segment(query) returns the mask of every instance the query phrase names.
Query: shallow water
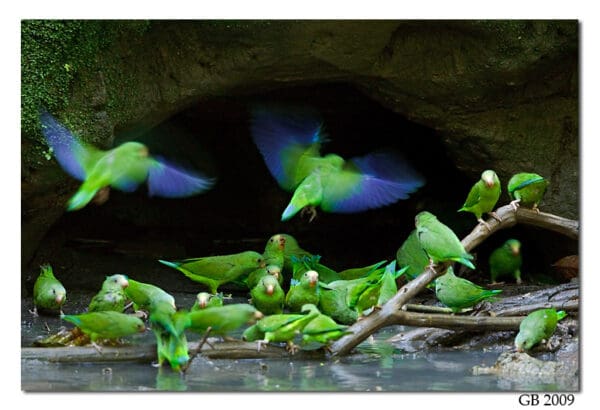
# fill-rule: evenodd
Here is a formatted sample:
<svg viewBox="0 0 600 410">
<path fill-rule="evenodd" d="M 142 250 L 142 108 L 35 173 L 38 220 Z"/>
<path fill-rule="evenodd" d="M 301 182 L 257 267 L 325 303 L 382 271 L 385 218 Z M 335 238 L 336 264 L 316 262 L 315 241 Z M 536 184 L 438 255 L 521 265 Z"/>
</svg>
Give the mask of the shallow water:
<svg viewBox="0 0 600 410">
<path fill-rule="evenodd" d="M 356 353 L 336 360 L 302 360 L 293 358 L 269 359 L 209 360 L 199 355 L 194 358 L 185 374 L 180 375 L 165 367 L 158 369 L 147 363 L 120 362 L 106 363 L 54 363 L 38 360 L 21 360 L 21 389 L 27 391 L 243 391 L 315 391 L 392 391 L 396 392 L 461 391 L 483 392 L 496 391 L 569 391 L 569 386 L 551 384 L 517 383 L 490 375 L 473 376 L 470 369 L 476 365 L 492 366 L 501 352 L 445 350 L 425 353 L 406 353 L 394 348 L 384 340 L 399 332 L 404 327 L 394 326 L 380 330 L 371 341 L 366 341 L 357 347 Z M 32 308 L 30 300 L 23 299 L 22 304 L 21 346 L 30 346 L 37 336 L 48 334 L 48 327 L 53 333 L 62 326 L 71 327 L 56 317 L 39 316 L 35 318 L 27 311 Z M 70 296 L 64 313 L 82 312 L 93 294 L 82 294 L 79 298 Z M 130 343 L 155 343 L 151 331 L 127 338 Z M 194 294 L 174 294 L 179 306 L 192 306 Z M 200 336 L 189 334 L 188 341 L 196 340 Z"/>
</svg>

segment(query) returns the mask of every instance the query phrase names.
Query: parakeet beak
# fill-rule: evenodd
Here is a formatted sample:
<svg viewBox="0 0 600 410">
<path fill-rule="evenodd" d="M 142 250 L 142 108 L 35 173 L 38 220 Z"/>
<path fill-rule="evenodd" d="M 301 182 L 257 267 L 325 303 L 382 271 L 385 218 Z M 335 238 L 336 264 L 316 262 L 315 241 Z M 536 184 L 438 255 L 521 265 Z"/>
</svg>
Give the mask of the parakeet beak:
<svg viewBox="0 0 600 410">
<path fill-rule="evenodd" d="M 309 285 L 310 287 L 314 287 L 317 283 L 318 281 L 318 273 L 315 271 L 310 271 L 312 272 L 308 272 L 309 278 Z"/>
<path fill-rule="evenodd" d="M 515 256 L 519 255 L 520 252 L 520 248 L 517 246 L 512 246 L 511 249 L 513 255 Z"/>
<path fill-rule="evenodd" d="M 493 187 L 494 183 L 494 181 L 491 177 L 489 178 L 484 178 L 483 180 L 486 186 L 489 188 Z"/>
<path fill-rule="evenodd" d="M 149 151 L 147 147 L 142 147 L 144 148 L 141 148 L 139 153 L 141 157 L 147 157 L 149 155 Z"/>
<path fill-rule="evenodd" d="M 254 318 L 255 320 L 259 320 L 263 318 L 264 316 L 262 312 L 258 311 L 257 310 L 254 314 Z"/>
<path fill-rule="evenodd" d="M 200 308 L 204 309 L 205 307 L 206 309 L 206 304 L 207 304 L 206 300 L 200 300 L 198 304 Z"/>
<path fill-rule="evenodd" d="M 272 285 L 268 285 L 266 288 L 266 292 L 268 295 L 272 295 L 274 291 L 274 286 Z"/>
<path fill-rule="evenodd" d="M 64 297 L 65 296 L 61 294 L 57 294 L 55 300 L 56 303 L 58 304 L 62 303 Z"/>
<path fill-rule="evenodd" d="M 129 286 L 129 282 L 126 280 L 124 280 L 121 284 L 122 288 L 124 289 L 128 287 Z"/>
</svg>

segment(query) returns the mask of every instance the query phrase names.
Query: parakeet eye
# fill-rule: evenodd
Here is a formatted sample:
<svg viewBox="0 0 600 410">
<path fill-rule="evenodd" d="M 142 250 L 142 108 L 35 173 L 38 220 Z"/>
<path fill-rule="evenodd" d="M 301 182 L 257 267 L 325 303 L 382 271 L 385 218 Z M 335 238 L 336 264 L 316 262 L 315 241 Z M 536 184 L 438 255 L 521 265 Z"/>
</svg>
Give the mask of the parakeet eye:
<svg viewBox="0 0 600 410">
<path fill-rule="evenodd" d="M 53 294 L 56 294 L 56 290 L 54 289 L 52 289 Z"/>
</svg>

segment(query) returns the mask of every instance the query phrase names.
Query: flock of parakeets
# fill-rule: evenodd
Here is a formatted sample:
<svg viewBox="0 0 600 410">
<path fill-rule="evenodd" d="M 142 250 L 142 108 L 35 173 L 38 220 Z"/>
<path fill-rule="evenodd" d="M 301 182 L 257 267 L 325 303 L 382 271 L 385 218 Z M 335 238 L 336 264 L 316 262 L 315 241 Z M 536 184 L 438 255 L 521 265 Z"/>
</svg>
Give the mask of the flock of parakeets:
<svg viewBox="0 0 600 410">
<path fill-rule="evenodd" d="M 88 335 L 95 347 L 97 341 L 118 339 L 146 329 L 139 315 L 125 314 L 126 303 L 131 300 L 135 311 L 144 311 L 156 339 L 158 366 L 166 362 L 175 370 L 184 369 L 190 359 L 185 331 L 225 336 L 244 327 L 243 340 L 258 341 L 258 348 L 268 342 L 285 342 L 292 353 L 299 347 L 293 342 L 298 338 L 302 349 L 324 348 L 349 332 L 348 327 L 365 314 L 380 307 L 396 294 L 398 279 L 403 275 L 410 281 L 428 268 L 444 262 L 456 262 L 475 270 L 472 258 L 453 231 L 430 212 L 422 211 L 415 216 L 415 228 L 397 251 L 396 259 L 390 263 L 384 260 L 368 266 L 336 271 L 321 263 L 321 256 L 302 249 L 294 237 L 277 233 L 268 240 L 263 252 L 248 250 L 234 254 L 200 257 L 174 261 L 158 260 L 205 287 L 189 309 L 178 309 L 172 296 L 154 285 L 140 282 L 119 274 L 107 277 L 98 293 L 91 301 L 87 312 L 75 315 L 64 315 L 62 311 L 67 292 L 53 274 L 50 265 L 44 265 L 34 287 L 34 312 L 53 311 Z M 294 194 L 281 216 L 283 222 L 300 212 L 309 212 L 313 220 L 318 206 L 325 212 L 354 213 L 384 206 L 406 198 L 424 184 L 424 179 L 397 154 L 382 151 L 347 160 L 335 154 L 320 155 L 321 144 L 325 141 L 322 122 L 312 113 L 261 107 L 253 111 L 251 131 L 254 140 L 269 170 L 280 186 Z M 110 187 L 130 193 L 146 180 L 149 194 L 165 197 L 186 197 L 206 191 L 214 185 L 214 179 L 182 168 L 150 153 L 147 147 L 137 142 L 129 142 L 104 152 L 80 140 L 43 109 L 39 115 L 44 136 L 59 163 L 68 174 L 84 182 L 67 204 L 67 210 L 79 210 L 91 201 L 102 203 L 107 200 Z M 488 290 L 454 274 L 450 266 L 446 273 L 431 283 L 440 302 L 456 313 L 499 294 L 501 290 Z M 498 219 L 493 211 L 501 192 L 500 180 L 493 170 L 485 170 L 472 188 L 459 212 L 472 212 L 482 226 L 490 227 L 481 217 L 488 213 Z M 507 189 L 514 206 L 538 207 L 548 182 L 537 174 L 521 173 L 510 178 Z M 564 313 L 544 310 L 545 314 L 532 314 L 525 319 L 515 342 L 518 349 L 528 349 L 551 334 Z M 490 254 L 489 263 L 491 279 L 512 275 L 521 283 L 521 257 L 519 240 L 511 239 Z M 219 289 L 226 282 L 243 286 L 248 290 L 249 303 L 226 303 Z"/>
</svg>

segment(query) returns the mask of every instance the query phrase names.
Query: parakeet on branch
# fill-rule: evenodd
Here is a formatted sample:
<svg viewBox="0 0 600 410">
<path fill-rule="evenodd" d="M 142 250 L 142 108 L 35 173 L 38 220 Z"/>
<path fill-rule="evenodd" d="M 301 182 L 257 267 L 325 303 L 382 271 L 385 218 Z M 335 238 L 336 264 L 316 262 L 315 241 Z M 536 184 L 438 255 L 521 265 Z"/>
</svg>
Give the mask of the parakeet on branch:
<svg viewBox="0 0 600 410">
<path fill-rule="evenodd" d="M 522 257 L 520 252 L 521 244 L 517 239 L 509 239 L 500 247 L 493 251 L 490 255 L 489 260 L 490 272 L 492 283 L 496 283 L 496 279 L 499 277 L 510 275 L 514 276 L 517 284 L 521 284 L 521 273 Z"/>
<path fill-rule="evenodd" d="M 567 315 L 564 311 L 557 311 L 551 307 L 547 309 L 540 309 L 531 313 L 521 322 L 518 333 L 514 341 L 517 351 L 521 352 L 532 349 L 537 344 L 545 340 L 547 341 L 553 334 L 556 328 L 558 322 Z"/>
<path fill-rule="evenodd" d="M 69 211 L 81 209 L 91 201 L 102 203 L 107 201 L 110 187 L 126 192 L 134 192 L 143 181 L 147 181 L 149 195 L 171 198 L 192 196 L 210 189 L 214 184 L 214 179 L 186 170 L 159 157 L 151 156 L 147 147 L 140 142 L 126 142 L 112 149 L 103 151 L 79 139 L 45 110 L 41 110 L 40 119 L 43 134 L 55 157 L 61 166 L 69 175 L 83 182 L 79 189 L 69 201 L 67 207 Z"/>
<path fill-rule="evenodd" d="M 329 344 L 347 334 L 351 334 L 353 332 L 347 331 L 348 326 L 336 323 L 332 318 L 322 313 L 312 304 L 308 304 L 302 307 L 304 313 L 305 312 L 318 313 L 318 315 L 306 324 L 302 330 L 302 343 L 301 345 L 303 350 L 314 350 L 322 347 L 328 349 Z"/>
<path fill-rule="evenodd" d="M 493 170 L 485 170 L 481 175 L 480 180 L 475 183 L 472 187 L 463 206 L 458 210 L 459 212 L 464 211 L 473 213 L 477 219 L 478 222 L 483 225 L 490 231 L 491 229 L 487 223 L 482 219 L 482 215 L 490 212 L 495 219 L 500 219 L 493 211 L 496 204 L 500 196 L 501 190 L 501 185 L 498 177 Z"/>
<path fill-rule="evenodd" d="M 321 144 L 325 141 L 322 122 L 316 114 L 282 109 L 259 107 L 253 111 L 251 131 L 254 141 L 262 155 L 270 172 L 284 190 L 293 192 L 292 198 L 281 217 L 281 221 L 286 221 L 305 208 L 312 212 L 311 220 L 315 217 L 317 205 L 325 212 L 346 213 L 354 213 L 389 205 L 401 199 L 405 199 L 424 184 L 423 178 L 399 155 L 387 152 L 377 152 L 347 160 L 336 154 L 321 155 Z"/>
<path fill-rule="evenodd" d="M 406 275 L 408 279 L 412 280 L 425 271 L 429 263 L 429 257 L 423 248 L 419 240 L 417 229 L 414 229 L 396 252 L 396 260 L 399 267 L 403 267 L 407 266 Z"/>
<path fill-rule="evenodd" d="M 436 216 L 427 211 L 423 211 L 415 216 L 415 224 L 418 238 L 422 248 L 427 254 L 432 264 L 436 264 L 440 262 L 451 261 L 458 262 L 472 269 L 476 269 L 471 260 L 474 257 L 468 253 L 454 232 L 447 226 L 438 220 Z"/>
<path fill-rule="evenodd" d="M 488 290 L 466 279 L 455 276 L 452 266 L 450 266 L 445 274 L 439 277 L 435 280 L 436 288 L 436 296 L 439 301 L 456 313 L 461 311 L 462 309 L 471 307 L 483 300 L 493 297 L 503 291 L 501 290 Z"/>
<path fill-rule="evenodd" d="M 510 178 L 507 187 L 508 192 L 512 200 L 511 204 L 516 211 L 517 205 L 526 207 L 530 207 L 539 212 L 538 206 L 542 199 L 547 189 L 549 182 L 543 177 L 534 173 L 517 173 Z"/>
<path fill-rule="evenodd" d="M 52 268 L 48 263 L 40 266 L 41 272 L 34 284 L 33 291 L 33 299 L 34 309 L 30 312 L 36 315 L 39 313 L 55 314 L 56 315 L 62 314 L 62 307 L 66 301 L 66 290 L 60 281 L 54 276 Z"/>
</svg>

